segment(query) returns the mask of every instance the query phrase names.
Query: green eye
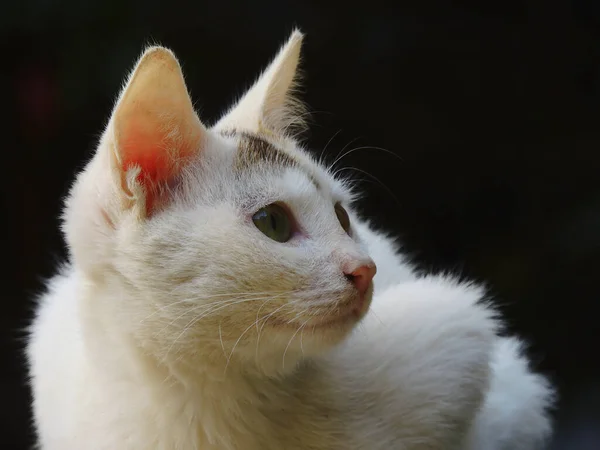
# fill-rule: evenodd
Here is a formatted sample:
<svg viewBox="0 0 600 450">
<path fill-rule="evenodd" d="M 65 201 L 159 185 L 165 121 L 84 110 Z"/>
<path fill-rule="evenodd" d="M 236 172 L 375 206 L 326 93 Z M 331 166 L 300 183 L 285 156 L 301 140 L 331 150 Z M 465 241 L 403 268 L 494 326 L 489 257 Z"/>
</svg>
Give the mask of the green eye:
<svg viewBox="0 0 600 450">
<path fill-rule="evenodd" d="M 275 241 L 283 243 L 289 241 L 292 235 L 292 225 L 291 220 L 286 210 L 281 206 L 277 204 L 271 204 L 260 209 L 253 215 L 252 219 L 257 228 L 264 234 Z"/>
<path fill-rule="evenodd" d="M 335 210 L 336 215 L 340 224 L 346 233 L 349 233 L 350 227 L 350 220 L 347 211 L 340 205 L 342 204 L 337 203 L 334 208 Z"/>
</svg>

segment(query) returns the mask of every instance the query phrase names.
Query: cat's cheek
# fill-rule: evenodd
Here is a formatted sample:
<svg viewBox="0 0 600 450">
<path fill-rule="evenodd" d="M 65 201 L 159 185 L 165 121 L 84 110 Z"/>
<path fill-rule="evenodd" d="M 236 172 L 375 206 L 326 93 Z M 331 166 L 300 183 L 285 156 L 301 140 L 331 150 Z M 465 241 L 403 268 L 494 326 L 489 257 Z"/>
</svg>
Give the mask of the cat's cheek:
<svg viewBox="0 0 600 450">
<path fill-rule="evenodd" d="M 107 227 L 113 230 L 115 230 L 115 225 L 113 221 L 106 210 L 102 208 L 100 211 L 100 213 Z"/>
</svg>

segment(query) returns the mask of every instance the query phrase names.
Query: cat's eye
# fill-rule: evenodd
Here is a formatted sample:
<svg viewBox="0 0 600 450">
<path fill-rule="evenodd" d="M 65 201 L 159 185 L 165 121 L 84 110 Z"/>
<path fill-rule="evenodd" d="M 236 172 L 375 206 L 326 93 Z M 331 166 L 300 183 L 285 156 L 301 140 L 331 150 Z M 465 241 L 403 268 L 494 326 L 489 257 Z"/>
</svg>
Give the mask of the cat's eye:
<svg viewBox="0 0 600 450">
<path fill-rule="evenodd" d="M 335 210 L 336 215 L 340 224 L 346 233 L 349 233 L 350 229 L 350 220 L 349 216 L 347 212 L 342 206 L 341 204 L 337 203 L 334 208 Z"/>
<path fill-rule="evenodd" d="M 293 231 L 292 226 L 292 221 L 286 209 L 280 205 L 273 203 L 262 208 L 253 215 L 252 219 L 256 227 L 264 234 L 275 241 L 283 243 L 289 241 L 292 236 Z"/>
</svg>

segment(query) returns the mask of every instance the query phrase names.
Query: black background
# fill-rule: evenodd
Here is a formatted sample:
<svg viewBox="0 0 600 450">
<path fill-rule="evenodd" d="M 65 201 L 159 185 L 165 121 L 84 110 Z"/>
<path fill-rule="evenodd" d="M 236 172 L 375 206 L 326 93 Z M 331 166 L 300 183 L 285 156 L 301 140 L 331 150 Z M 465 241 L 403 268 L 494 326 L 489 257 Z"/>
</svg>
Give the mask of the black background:
<svg viewBox="0 0 600 450">
<path fill-rule="evenodd" d="M 2 311 L 0 315 L 0 448 L 21 449 L 31 443 L 29 397 L 20 349 L 33 298 L 65 252 L 58 229 L 58 209 L 75 173 L 91 155 L 123 78 L 146 43 L 159 42 L 172 48 L 181 59 L 188 84 L 204 121 L 210 123 L 252 82 L 296 24 L 307 34 L 304 50 L 305 86 L 303 96 L 313 112 L 313 124 L 306 140 L 317 153 L 325 147 L 330 162 L 343 149 L 361 148 L 340 161 L 368 191 L 361 205 L 365 214 L 402 238 L 408 252 L 424 270 L 448 270 L 489 282 L 513 329 L 530 340 L 533 363 L 556 382 L 560 390 L 556 437 L 551 449 L 600 449 L 600 376 L 596 306 L 600 293 L 600 3 L 595 0 L 497 2 L 397 1 L 394 7 L 377 0 L 357 2 L 287 0 L 159 2 L 155 0 L 86 2 L 28 0 L 0 5 L 0 126 L 2 271 Z"/>
</svg>

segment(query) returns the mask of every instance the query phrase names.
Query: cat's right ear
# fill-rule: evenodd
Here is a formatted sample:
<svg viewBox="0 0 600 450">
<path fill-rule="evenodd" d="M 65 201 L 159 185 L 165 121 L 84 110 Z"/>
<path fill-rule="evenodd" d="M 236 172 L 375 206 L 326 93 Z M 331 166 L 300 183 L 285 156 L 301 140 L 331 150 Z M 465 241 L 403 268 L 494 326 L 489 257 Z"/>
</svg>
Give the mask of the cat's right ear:
<svg viewBox="0 0 600 450">
<path fill-rule="evenodd" d="M 112 135 L 108 143 L 110 148 L 114 173 L 131 207 L 137 207 L 141 215 L 151 215 L 154 209 L 162 200 L 166 187 L 176 179 L 185 165 L 201 151 L 206 139 L 207 132 L 194 110 L 179 63 L 172 52 L 162 47 L 151 47 L 144 52 L 130 76 L 113 112 L 107 132 Z"/>
<path fill-rule="evenodd" d="M 298 69 L 303 39 L 303 34 L 296 28 L 271 63 L 254 84 L 230 110 L 215 124 L 214 129 L 218 131 L 237 130 L 283 134 L 292 134 L 296 131 L 302 131 L 305 124 L 304 118 L 306 114 L 302 104 L 294 95 L 298 83 L 299 73 Z"/>
</svg>

